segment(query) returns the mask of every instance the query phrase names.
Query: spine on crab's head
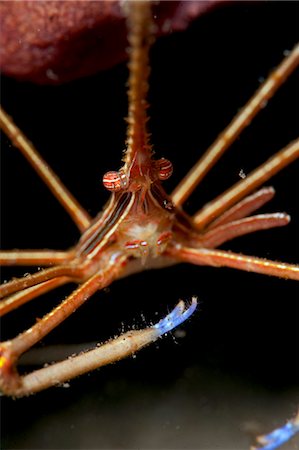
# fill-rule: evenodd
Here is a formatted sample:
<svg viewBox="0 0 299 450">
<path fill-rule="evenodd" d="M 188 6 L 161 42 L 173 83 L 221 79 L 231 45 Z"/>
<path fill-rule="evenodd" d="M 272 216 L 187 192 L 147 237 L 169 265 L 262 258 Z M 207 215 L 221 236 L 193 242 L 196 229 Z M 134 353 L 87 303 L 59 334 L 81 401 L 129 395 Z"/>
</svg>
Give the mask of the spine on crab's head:
<svg viewBox="0 0 299 450">
<path fill-rule="evenodd" d="M 127 18 L 129 49 L 129 65 L 128 96 L 129 108 L 128 115 L 127 146 L 124 160 L 125 164 L 128 169 L 135 163 L 140 164 L 151 158 L 151 148 L 146 124 L 148 119 L 147 114 L 148 105 L 147 100 L 147 95 L 149 87 L 148 80 L 150 71 L 149 60 L 149 50 L 153 40 L 153 26 L 151 8 L 151 4 L 150 0 L 138 1 L 131 0 L 124 2 L 124 10 Z"/>
</svg>

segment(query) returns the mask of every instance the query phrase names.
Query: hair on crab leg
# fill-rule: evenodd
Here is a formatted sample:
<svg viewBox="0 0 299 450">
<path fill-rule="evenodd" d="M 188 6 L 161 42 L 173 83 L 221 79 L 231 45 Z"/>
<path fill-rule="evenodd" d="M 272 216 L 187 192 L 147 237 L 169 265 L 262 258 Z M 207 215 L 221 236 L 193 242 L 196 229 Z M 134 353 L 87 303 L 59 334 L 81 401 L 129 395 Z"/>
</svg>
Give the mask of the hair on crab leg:
<svg viewBox="0 0 299 450">
<path fill-rule="evenodd" d="M 280 427 L 265 435 L 259 436 L 256 439 L 258 443 L 262 445 L 258 447 L 254 446 L 251 447 L 251 450 L 274 450 L 283 445 L 298 433 L 299 433 L 299 411 L 294 419 L 290 420 L 284 425 Z"/>
<path fill-rule="evenodd" d="M 196 298 L 192 298 L 191 306 L 186 306 L 185 302 L 180 301 L 171 313 L 155 325 L 141 330 L 133 330 L 121 335 L 117 338 L 111 340 L 105 344 L 78 355 L 35 371 L 20 378 L 20 384 L 13 394 L 14 396 L 19 397 L 31 394 L 50 387 L 67 381 L 80 375 L 129 356 L 135 353 L 144 347 L 155 341 L 161 336 L 187 320 L 192 314 L 196 308 L 197 302 Z"/>
<path fill-rule="evenodd" d="M 270 99 L 281 85 L 296 68 L 299 63 L 299 45 L 298 43 L 290 53 L 270 75 L 249 101 L 234 118 L 224 131 L 223 131 L 195 165 L 187 174 L 175 189 L 171 195 L 172 199 L 176 206 L 182 205 L 200 182 L 215 164 L 221 156 L 235 140 L 246 126 L 248 126 L 257 113 L 264 107 L 266 101 Z"/>
</svg>

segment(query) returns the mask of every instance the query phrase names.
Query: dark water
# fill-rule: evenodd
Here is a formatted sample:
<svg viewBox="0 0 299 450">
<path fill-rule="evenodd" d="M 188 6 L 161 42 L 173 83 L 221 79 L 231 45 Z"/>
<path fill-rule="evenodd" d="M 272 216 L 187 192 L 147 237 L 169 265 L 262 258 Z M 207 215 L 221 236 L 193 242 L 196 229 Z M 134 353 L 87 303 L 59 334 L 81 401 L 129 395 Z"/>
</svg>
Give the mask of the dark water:
<svg viewBox="0 0 299 450">
<path fill-rule="evenodd" d="M 54 346 L 105 340 L 132 325 L 143 326 L 157 320 L 171 310 L 179 299 L 199 295 L 200 305 L 197 312 L 181 329 L 186 332 L 185 337 L 169 336 L 132 358 L 71 382 L 69 388 L 56 388 L 29 398 L 16 401 L 2 398 L 1 423 L 2 449 L 11 449 L 248 449 L 254 435 L 274 428 L 295 414 L 299 396 L 298 373 L 298 288 L 295 282 L 221 269 L 178 266 L 163 271 L 146 273 L 118 282 L 107 292 L 97 294 L 44 342 Z M 151 83 L 151 130 L 157 155 L 172 159 L 176 171 L 167 186 L 170 191 L 259 85 L 259 81 L 282 59 L 283 53 L 298 41 L 298 2 L 256 2 L 230 5 L 199 19 L 186 32 L 159 39 L 152 51 L 153 69 Z M 2 79 L 2 103 L 83 205 L 94 215 L 108 198 L 101 185 L 103 172 L 119 168 L 125 136 L 126 95 L 125 91 L 126 67 L 121 65 L 97 76 L 58 87 L 41 87 Z M 67 216 L 15 150 L 2 148 L 2 242 L 4 248 L 66 248 L 76 242 L 78 233 Z M 292 77 L 223 158 L 186 205 L 187 211 L 194 212 L 204 203 L 238 180 L 241 168 L 246 174 L 298 135 L 298 74 Z M 294 218 L 288 227 L 260 233 L 226 244 L 225 248 L 244 253 L 298 263 L 298 165 L 294 164 L 272 179 L 277 192 L 276 198 L 263 211 L 288 211 Z M 41 316 L 68 293 L 63 289 L 8 316 L 2 326 L 2 339 L 13 336 Z M 3 279 L 17 274 L 17 269 L 3 271 Z M 292 442 L 284 448 L 299 449 L 298 442 Z"/>
</svg>

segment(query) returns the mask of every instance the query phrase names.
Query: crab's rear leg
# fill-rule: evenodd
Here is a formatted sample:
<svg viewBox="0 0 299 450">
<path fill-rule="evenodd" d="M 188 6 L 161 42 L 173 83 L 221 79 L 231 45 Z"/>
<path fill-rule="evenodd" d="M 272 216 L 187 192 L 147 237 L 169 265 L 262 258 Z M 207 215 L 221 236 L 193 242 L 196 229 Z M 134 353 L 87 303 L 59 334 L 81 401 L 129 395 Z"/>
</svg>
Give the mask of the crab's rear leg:
<svg viewBox="0 0 299 450">
<path fill-rule="evenodd" d="M 69 380 L 82 374 L 132 355 L 145 346 L 155 341 L 161 336 L 174 328 L 190 317 L 196 307 L 197 302 L 194 297 L 191 304 L 188 308 L 181 300 L 171 313 L 155 325 L 141 330 L 133 330 L 121 335 L 117 338 L 111 340 L 102 346 L 98 346 L 84 353 L 77 355 L 35 371 L 27 375 L 17 378 L 19 383 L 6 389 L 8 394 L 19 397 L 31 394 Z"/>
<path fill-rule="evenodd" d="M 288 279 L 299 280 L 299 266 L 280 262 L 273 261 L 256 257 L 244 255 L 226 251 L 214 249 L 206 249 L 204 248 L 196 249 L 179 245 L 168 247 L 166 254 L 176 260 L 176 262 L 188 262 L 197 265 L 202 265 L 220 267 L 228 267 L 240 270 L 274 276 Z"/>
<path fill-rule="evenodd" d="M 11 140 L 14 145 L 19 149 L 54 195 L 68 213 L 81 232 L 85 231 L 89 226 L 91 222 L 90 216 L 63 184 L 58 177 L 43 159 L 31 143 L 0 106 L 0 127 Z"/>
<path fill-rule="evenodd" d="M 257 113 L 263 108 L 265 104 L 273 95 L 280 86 L 286 79 L 296 68 L 299 64 L 299 43 L 270 75 L 244 107 L 238 113 L 228 126 L 219 136 L 200 159 L 197 164 L 193 167 L 179 184 L 173 192 L 171 196 L 174 203 L 178 206 L 182 205 L 191 194 L 199 183 L 215 164 L 221 156 L 230 146 L 236 139 L 245 127 L 248 126 Z"/>
<path fill-rule="evenodd" d="M 20 378 L 15 369 L 15 365 L 19 357 L 61 323 L 98 290 L 108 286 L 115 279 L 119 277 L 125 265 L 126 257 L 112 258 L 110 262 L 104 270 L 92 276 L 80 286 L 59 305 L 37 322 L 30 328 L 9 341 L 2 342 L 0 345 L 0 367 L 1 371 L 0 382 L 0 387 L 4 393 L 14 395 L 15 391 L 20 386 Z"/>
</svg>

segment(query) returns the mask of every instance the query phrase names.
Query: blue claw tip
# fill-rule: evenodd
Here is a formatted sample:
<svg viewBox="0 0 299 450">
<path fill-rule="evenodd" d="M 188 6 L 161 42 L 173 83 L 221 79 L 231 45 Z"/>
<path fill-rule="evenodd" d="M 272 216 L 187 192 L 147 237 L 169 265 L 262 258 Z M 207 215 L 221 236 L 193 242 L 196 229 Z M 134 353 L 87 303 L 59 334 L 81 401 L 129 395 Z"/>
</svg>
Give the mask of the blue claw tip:
<svg viewBox="0 0 299 450">
<path fill-rule="evenodd" d="M 290 421 L 280 428 L 276 429 L 270 433 L 259 438 L 259 441 L 265 444 L 264 446 L 255 448 L 258 450 L 275 450 L 286 442 L 296 434 L 299 430 L 299 424 Z"/>
<path fill-rule="evenodd" d="M 197 304 L 197 300 L 194 296 L 190 305 L 187 309 L 184 302 L 180 301 L 171 313 L 170 313 L 163 319 L 158 322 L 154 327 L 158 332 L 159 335 L 163 335 L 179 325 L 186 320 L 192 315 L 196 308 Z"/>
</svg>

